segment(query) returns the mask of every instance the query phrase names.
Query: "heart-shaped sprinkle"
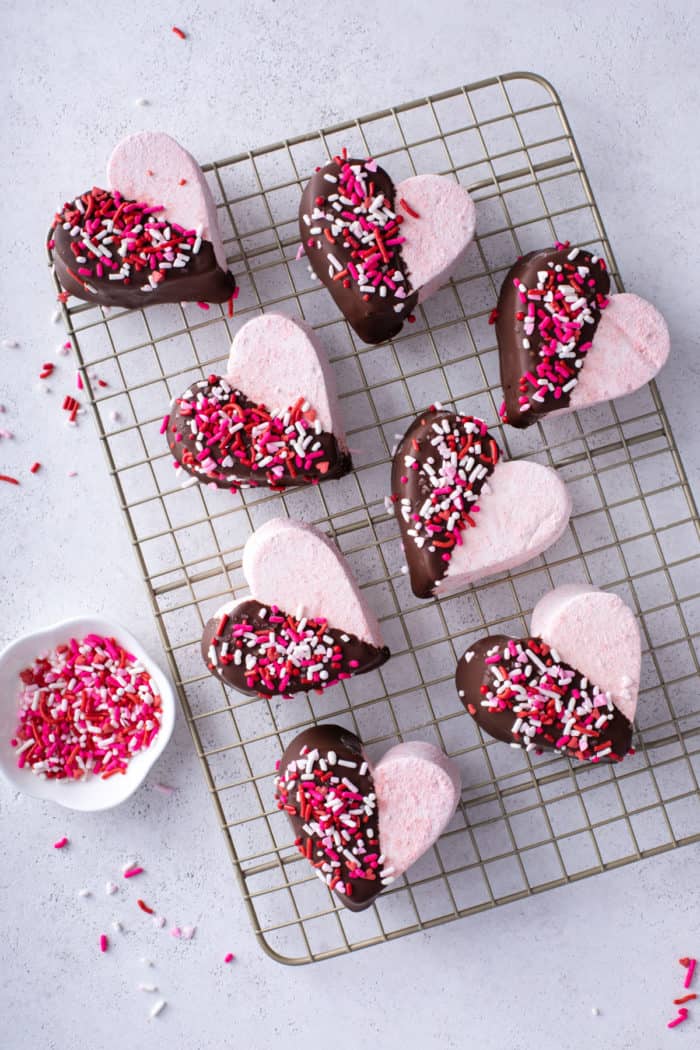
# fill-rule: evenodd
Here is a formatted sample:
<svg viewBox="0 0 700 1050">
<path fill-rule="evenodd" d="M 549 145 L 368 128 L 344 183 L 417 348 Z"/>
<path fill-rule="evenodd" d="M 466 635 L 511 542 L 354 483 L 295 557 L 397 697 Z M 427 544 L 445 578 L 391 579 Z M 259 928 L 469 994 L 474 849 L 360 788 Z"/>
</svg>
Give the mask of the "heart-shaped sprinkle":
<svg viewBox="0 0 700 1050">
<path fill-rule="evenodd" d="M 193 384 L 175 402 L 167 423 L 168 443 L 175 457 L 175 464 L 201 480 L 235 491 L 243 487 L 269 486 L 278 491 L 291 486 L 317 483 L 325 478 L 339 478 L 351 469 L 350 455 L 340 448 L 334 435 L 324 432 L 313 407 L 301 396 L 294 405 L 280 411 L 272 411 L 265 405 L 252 402 L 242 391 L 232 388 L 225 377 L 211 375 L 206 379 Z"/>
<path fill-rule="evenodd" d="M 500 458 L 500 450 L 482 420 L 449 412 L 434 404 L 408 428 L 394 456 L 392 471 L 392 500 L 401 531 L 413 592 L 420 597 L 428 597 L 433 593 L 436 583 L 446 575 L 454 550 L 465 542 L 464 531 L 477 526 L 478 501 L 483 488 Z"/>
<path fill-rule="evenodd" d="M 632 728 L 630 723 L 615 706 L 611 697 L 578 670 L 561 660 L 559 654 L 540 638 L 532 637 L 514 639 L 503 636 L 492 636 L 480 640 L 459 663 L 456 678 L 458 693 L 469 713 L 491 736 L 527 751 L 555 750 L 582 761 L 619 761 L 630 749 Z"/>
<path fill-rule="evenodd" d="M 230 686 L 250 695 L 290 697 L 297 692 L 316 690 L 320 692 L 355 674 L 361 674 L 381 666 L 389 657 L 389 649 L 376 647 L 329 625 L 326 619 L 291 615 L 274 605 L 267 607 L 249 598 L 220 613 L 207 623 L 202 642 L 202 654 L 209 670 Z"/>
<path fill-rule="evenodd" d="M 605 261 L 589 252 L 558 242 L 554 247 L 529 253 L 517 261 L 505 278 L 498 301 L 496 324 L 504 402 L 501 414 L 503 420 L 516 427 L 528 427 L 544 414 L 568 406 L 603 311 L 608 304 L 610 281 Z"/>
</svg>

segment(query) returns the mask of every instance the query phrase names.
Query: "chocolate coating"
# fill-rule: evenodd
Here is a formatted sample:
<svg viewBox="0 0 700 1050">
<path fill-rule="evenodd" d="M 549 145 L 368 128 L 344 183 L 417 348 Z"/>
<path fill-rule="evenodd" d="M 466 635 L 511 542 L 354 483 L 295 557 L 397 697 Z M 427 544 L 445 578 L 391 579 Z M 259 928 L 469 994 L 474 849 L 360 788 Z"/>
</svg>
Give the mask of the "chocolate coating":
<svg viewBox="0 0 700 1050">
<path fill-rule="evenodd" d="M 510 639 L 503 634 L 480 638 L 457 664 L 456 685 L 462 703 L 478 724 L 495 739 L 536 751 L 551 750 L 584 761 L 590 761 L 599 750 L 612 749 L 598 761 L 618 762 L 631 748 L 632 725 L 616 706 L 603 702 L 605 696 L 576 669 L 556 658 L 551 649 L 539 638 Z M 502 709 L 491 709 L 482 704 L 487 698 L 482 689 L 492 692 L 498 684 L 496 672 L 510 676 L 512 670 L 523 675 L 520 684 L 536 702 L 538 710 L 535 720 L 541 723 L 541 732 L 535 726 L 535 733 L 530 739 L 524 732 L 524 727 L 533 725 L 527 714 L 514 711 L 514 706 L 523 703 L 523 693 L 514 693 L 505 700 Z M 560 685 L 558 676 L 554 677 L 554 685 L 548 681 L 545 694 L 537 687 L 541 678 L 535 663 L 520 663 L 510 655 L 503 656 L 503 651 L 510 641 L 525 648 L 535 645 L 541 648 L 540 660 L 549 661 L 562 670 L 567 685 Z M 600 703 L 594 718 L 604 714 L 609 716 L 605 724 L 596 730 L 594 720 L 582 735 L 575 727 L 566 738 L 565 729 L 570 716 L 566 709 L 571 703 L 573 714 L 577 709 L 576 691 L 586 693 Z M 501 657 L 497 663 L 486 665 L 485 660 L 493 647 L 498 647 Z M 552 695 L 561 693 L 562 712 L 555 712 Z M 587 714 L 581 713 L 575 718 L 576 726 L 582 728 Z M 582 751 L 580 743 L 582 736 L 587 737 L 588 746 Z M 519 731 L 513 728 L 520 717 L 522 721 Z M 556 746 L 565 736 L 567 742 Z M 576 746 L 568 746 L 569 739 Z"/>
<path fill-rule="evenodd" d="M 318 446 L 323 453 L 323 457 L 316 457 L 306 470 L 306 461 L 288 449 L 294 473 L 288 468 L 273 474 L 269 466 L 258 466 L 265 450 L 254 445 L 251 429 L 256 420 L 270 419 L 268 406 L 257 404 L 240 391 L 233 388 L 221 376 L 211 376 L 207 379 L 192 384 L 181 398 L 176 399 L 169 417 L 166 433 L 169 446 L 176 460 L 184 470 L 204 483 L 235 491 L 241 487 L 268 486 L 277 490 L 317 483 L 324 480 L 340 478 L 352 470 L 351 455 L 339 446 L 335 434 L 309 429 L 306 439 L 309 451 Z M 194 425 L 194 415 L 188 408 L 194 395 L 199 393 L 223 407 L 217 418 L 227 415 L 233 427 L 244 421 L 249 425 L 232 433 L 228 428 L 222 438 L 209 442 L 211 428 L 207 429 L 205 441 L 211 463 L 199 459 L 202 448 L 197 436 L 201 422 Z M 292 426 L 291 433 L 297 447 L 301 439 Z M 225 438 L 228 443 L 224 449 L 221 442 Z"/>
<path fill-rule="evenodd" d="M 87 257 L 82 264 L 77 263 L 73 247 L 77 238 L 64 228 L 59 214 L 52 234 L 54 263 L 56 274 L 63 288 L 77 298 L 107 306 L 137 308 L 156 303 L 175 303 L 183 301 L 217 303 L 227 302 L 237 286 L 233 275 L 218 265 L 211 242 L 202 240 L 198 253 L 190 255 L 186 266 L 161 270 L 162 278 L 156 288 L 145 292 L 152 271 L 148 268 L 137 270 L 133 267 L 127 279 L 110 280 L 108 274 L 98 275 L 94 258 Z M 82 195 L 82 200 L 95 192 L 103 194 L 107 191 L 94 190 Z M 80 267 L 90 270 L 90 275 L 77 273 Z M 128 205 L 136 202 L 124 201 Z"/>
<path fill-rule="evenodd" d="M 501 289 L 497 306 L 496 333 L 499 350 L 499 359 L 507 422 L 517 428 L 526 428 L 548 413 L 568 406 L 578 370 L 584 366 L 586 352 L 595 334 L 610 286 L 610 280 L 604 261 L 583 250 L 571 249 L 568 245 L 533 251 L 521 257 L 508 272 Z M 528 304 L 523 303 L 514 280 L 529 290 L 537 290 L 538 274 L 557 266 L 589 269 L 589 273 L 580 277 L 589 304 L 583 317 L 590 318 L 580 323 L 574 356 L 559 359 L 563 369 L 556 394 L 545 386 L 544 401 L 532 399 L 536 389 L 525 377 L 527 373 L 539 379 L 538 368 L 541 363 L 542 335 L 537 322 L 529 335 L 525 330 L 526 318 L 516 316 L 527 312 Z M 535 300 L 537 310 L 544 310 L 546 305 L 542 300 Z M 519 398 L 526 397 L 529 408 L 523 411 Z M 529 348 L 523 345 L 523 340 L 529 341 Z"/>
<path fill-rule="evenodd" d="M 339 308 L 362 341 L 371 344 L 379 343 L 396 335 L 417 302 L 417 293 L 410 288 L 410 277 L 402 258 L 399 244 L 386 249 L 391 259 L 390 266 L 395 267 L 404 277 L 398 286 L 403 288 L 406 297 L 398 297 L 387 285 L 385 298 L 379 292 L 363 293 L 358 282 L 349 273 L 345 279 L 332 279 L 339 272 L 328 256 L 334 256 L 343 271 L 347 269 L 348 263 L 355 264 L 373 243 L 372 239 L 359 240 L 360 234 L 367 238 L 367 232 L 357 226 L 344 229 L 333 233 L 333 223 L 325 216 L 341 214 L 327 198 L 338 191 L 339 182 L 330 182 L 327 176 L 338 181 L 345 166 L 363 166 L 366 162 L 356 159 L 336 159 L 313 174 L 303 191 L 299 212 L 299 221 L 301 240 L 311 267 L 331 293 Z M 388 172 L 377 166 L 376 171 L 366 171 L 366 180 L 369 196 L 376 200 L 381 193 L 390 210 L 394 213 L 395 189 Z M 349 205 L 340 204 L 347 216 L 355 210 Z M 402 218 L 399 214 L 395 220 L 399 227 Z"/>
<path fill-rule="evenodd" d="M 321 691 L 352 675 L 366 673 L 379 667 L 389 659 L 390 653 L 387 647 L 376 647 L 351 634 L 329 626 L 325 621 L 309 619 L 301 632 L 296 618 L 272 606 L 265 606 L 251 598 L 238 604 L 222 630 L 220 617 L 211 618 L 206 624 L 201 643 L 201 653 L 208 670 L 226 684 L 249 696 L 291 696 L 298 692 Z M 269 636 L 271 631 L 284 652 L 271 658 Z M 262 674 L 246 666 L 246 656 L 254 656 L 264 670 Z M 299 644 L 299 634 L 305 632 L 313 636 L 311 657 L 303 641 Z M 281 636 L 291 621 L 296 639 L 291 643 L 287 634 Z M 305 661 L 315 665 L 324 664 L 320 672 L 309 673 Z M 241 653 L 240 663 L 236 663 L 234 655 L 237 648 Z M 245 632 L 237 632 L 239 625 L 245 625 Z"/>
<path fill-rule="evenodd" d="M 297 848 L 315 867 L 320 878 L 327 886 L 334 877 L 343 887 L 351 886 L 351 894 L 343 892 L 337 884 L 332 889 L 346 907 L 354 911 L 361 911 L 368 907 L 383 889 L 380 870 L 364 864 L 363 859 L 368 854 L 381 855 L 379 818 L 372 774 L 359 738 L 347 729 L 333 724 L 322 724 L 302 732 L 288 745 L 281 759 L 275 794 L 279 809 L 285 809 L 295 834 Z M 313 763 L 315 778 L 310 783 L 327 791 L 330 778 L 347 779 L 362 797 L 362 801 L 350 803 L 350 808 L 361 810 L 352 820 L 356 827 L 348 826 L 350 838 L 345 847 L 358 862 L 349 863 L 350 858 L 336 846 L 332 854 L 338 858 L 339 866 L 333 868 L 317 833 L 308 834 L 308 830 L 324 812 L 323 807 L 314 807 L 313 816 L 301 819 L 302 804 L 298 792 L 300 781 L 288 780 L 286 775 L 292 762 L 306 763 L 317 752 L 319 758 Z M 363 877 L 349 877 L 352 869 L 363 872 Z M 338 765 L 338 761 L 354 763 L 354 767 Z M 338 822 L 335 826 L 340 831 L 344 830 L 344 823 Z M 332 827 L 334 823 L 330 820 L 321 826 Z M 336 763 L 329 762 L 329 755 L 336 758 Z M 326 770 L 319 765 L 319 760 L 323 760 Z M 300 754 L 305 747 L 305 756 Z"/>
<path fill-rule="evenodd" d="M 417 597 L 426 598 L 433 595 L 436 583 L 446 575 L 452 550 L 458 541 L 457 532 L 467 545 L 469 527 L 478 525 L 477 499 L 500 457 L 500 450 L 481 420 L 432 407 L 410 424 L 394 455 L 392 466 L 392 500 L 402 539 L 412 590 Z M 440 529 L 426 530 L 426 516 L 432 526 L 439 522 Z M 459 455 L 456 468 L 451 465 L 455 450 Z M 449 528 L 450 519 L 457 517 L 456 524 Z M 444 434 L 443 425 L 449 425 L 449 435 Z"/>
</svg>

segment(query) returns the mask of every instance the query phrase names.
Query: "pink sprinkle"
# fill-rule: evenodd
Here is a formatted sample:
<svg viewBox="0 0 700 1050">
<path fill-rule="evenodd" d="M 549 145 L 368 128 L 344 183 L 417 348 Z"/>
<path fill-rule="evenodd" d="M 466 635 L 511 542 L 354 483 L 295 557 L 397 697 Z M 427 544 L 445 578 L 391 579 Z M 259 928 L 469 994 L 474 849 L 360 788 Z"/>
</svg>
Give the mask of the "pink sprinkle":
<svg viewBox="0 0 700 1050">
<path fill-rule="evenodd" d="M 108 939 L 105 933 L 100 935 L 100 950 L 103 954 L 107 951 L 108 945 Z"/>
<path fill-rule="evenodd" d="M 163 794 L 170 795 L 176 790 L 172 787 L 159 782 L 158 782 L 153 784 L 154 788 Z"/>
<path fill-rule="evenodd" d="M 684 982 L 684 987 L 689 988 L 692 980 L 697 963 L 697 961 L 695 958 L 691 958 L 688 965 L 686 975 Z"/>
<path fill-rule="evenodd" d="M 225 956 L 224 958 L 224 962 L 228 964 L 232 962 L 233 961 L 235 957 L 233 953 L 232 952 L 228 952 Z"/>
<path fill-rule="evenodd" d="M 232 299 L 235 301 L 237 300 L 240 294 L 240 285 L 237 285 L 232 295 Z"/>
<path fill-rule="evenodd" d="M 69 839 L 64 836 L 54 843 L 54 849 L 61 849 L 65 847 L 69 843 Z"/>
<path fill-rule="evenodd" d="M 180 927 L 174 926 L 170 931 L 171 936 L 177 939 L 182 939 L 182 931 Z"/>
<path fill-rule="evenodd" d="M 145 870 L 141 867 L 136 866 L 128 869 L 122 874 L 125 879 L 131 878 L 140 874 Z"/>
<path fill-rule="evenodd" d="M 79 371 L 76 374 L 76 381 L 77 389 L 79 390 L 83 390 L 83 382 L 82 377 Z"/>
<path fill-rule="evenodd" d="M 209 304 L 204 302 L 197 302 L 196 304 L 200 309 L 205 310 L 209 310 L 210 308 Z"/>
<path fill-rule="evenodd" d="M 67 351 L 71 350 L 72 349 L 72 345 L 70 339 L 63 344 L 63 348 Z"/>
<path fill-rule="evenodd" d="M 674 1028 L 678 1025 L 682 1023 L 687 1019 L 688 1015 L 688 1011 L 685 1007 L 680 1007 L 678 1012 L 678 1016 L 671 1021 L 667 1023 L 667 1028 Z"/>
<path fill-rule="evenodd" d="M 295 257 L 295 261 L 297 261 L 303 257 L 305 253 L 304 244 L 300 243 Z"/>
<path fill-rule="evenodd" d="M 170 418 L 169 414 L 164 416 L 163 420 L 161 424 L 159 433 L 162 435 L 166 432 Z"/>
</svg>

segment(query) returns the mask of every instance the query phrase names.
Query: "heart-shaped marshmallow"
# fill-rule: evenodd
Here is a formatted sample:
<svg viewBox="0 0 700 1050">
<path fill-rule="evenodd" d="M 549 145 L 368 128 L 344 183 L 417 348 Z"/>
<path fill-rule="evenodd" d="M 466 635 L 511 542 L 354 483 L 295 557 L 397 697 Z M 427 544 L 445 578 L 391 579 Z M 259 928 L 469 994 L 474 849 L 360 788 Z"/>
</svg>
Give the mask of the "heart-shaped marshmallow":
<svg viewBox="0 0 700 1050">
<path fill-rule="evenodd" d="M 278 808 L 287 812 L 296 836 L 295 843 L 300 853 L 310 861 L 320 878 L 350 910 L 359 911 L 369 906 L 385 886 L 389 885 L 434 844 L 450 822 L 459 801 L 461 785 L 458 767 L 432 744 L 411 741 L 391 748 L 372 771 L 358 736 L 339 725 L 322 724 L 300 733 L 287 747 L 280 763 L 275 792 Z"/>
<path fill-rule="evenodd" d="M 620 761 L 629 750 L 640 680 L 641 650 L 639 631 L 633 612 L 616 596 L 585 585 L 560 586 L 544 596 L 533 610 L 531 637 L 516 639 L 498 634 L 482 638 L 466 652 L 457 666 L 456 683 L 461 701 L 479 725 L 495 738 L 530 751 L 554 750 L 580 761 Z"/>
<path fill-rule="evenodd" d="M 114 150 L 108 164 L 108 190 L 94 188 L 65 204 L 56 217 L 53 237 L 55 270 L 64 289 L 77 297 L 109 306 L 140 307 L 152 303 L 189 301 L 226 302 L 235 291 L 235 280 L 227 270 L 226 255 L 218 226 L 217 211 L 208 184 L 195 159 L 173 139 L 164 133 L 144 132 L 127 137 Z"/>
<path fill-rule="evenodd" d="M 504 400 L 501 412 L 503 420 L 520 429 L 551 413 L 577 409 L 628 394 L 649 382 L 664 364 L 671 346 L 665 320 L 651 304 L 632 294 L 609 295 L 610 281 L 605 261 L 587 251 L 570 247 L 567 241 L 550 248 L 531 252 L 518 260 L 506 276 L 499 296 L 496 325 Z"/>
<path fill-rule="evenodd" d="M 330 291 L 344 316 L 364 342 L 377 343 L 396 335 L 415 307 L 449 279 L 474 236 L 475 208 L 469 193 L 451 178 L 435 175 L 414 176 L 400 183 L 396 190 L 388 173 L 371 160 L 348 159 L 344 153 L 316 171 L 303 191 L 299 213 L 301 239 L 312 270 Z"/>
<path fill-rule="evenodd" d="M 412 588 L 417 597 L 439 596 L 462 588 L 483 577 L 514 568 L 540 554 L 559 538 L 568 522 L 572 505 L 566 487 L 553 469 L 529 461 L 501 463 L 501 452 L 483 421 L 433 406 L 413 421 L 394 454 L 392 470 L 392 501 L 400 529 Z"/>
<path fill-rule="evenodd" d="M 195 383 L 174 400 L 165 427 L 168 443 L 178 466 L 205 483 L 236 491 L 242 487 L 269 486 L 277 490 L 343 476 L 353 468 L 344 435 L 333 371 L 313 330 L 301 320 L 274 313 L 261 315 L 244 324 L 233 340 L 226 376 L 213 375 Z"/>
<path fill-rule="evenodd" d="M 379 668 L 389 657 L 376 617 L 366 603 L 345 559 L 323 533 L 311 526 L 287 519 L 271 519 L 251 535 L 244 546 L 242 565 L 252 596 L 226 604 L 205 625 L 201 649 L 208 669 L 227 684 L 249 695 L 290 696 L 299 691 L 323 690 L 345 678 Z"/>
</svg>

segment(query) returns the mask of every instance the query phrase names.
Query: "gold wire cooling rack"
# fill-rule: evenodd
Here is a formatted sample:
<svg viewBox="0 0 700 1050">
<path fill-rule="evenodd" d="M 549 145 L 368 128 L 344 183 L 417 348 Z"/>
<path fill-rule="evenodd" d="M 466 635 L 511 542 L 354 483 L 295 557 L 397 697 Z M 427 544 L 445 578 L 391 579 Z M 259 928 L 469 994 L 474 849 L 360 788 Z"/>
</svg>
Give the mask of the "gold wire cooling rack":
<svg viewBox="0 0 700 1050">
<path fill-rule="evenodd" d="M 102 443 L 183 707 L 258 941 L 273 958 L 289 964 L 324 959 L 494 907 L 700 839 L 700 715 L 697 644 L 700 633 L 700 553 L 697 512 L 655 384 L 623 400 L 518 431 L 498 426 L 498 357 L 488 319 L 504 275 L 517 255 L 561 238 L 593 249 L 607 258 L 617 290 L 623 284 L 560 100 L 548 82 L 533 74 L 515 73 L 461 87 L 206 165 L 231 265 L 242 289 L 233 320 L 220 307 L 158 306 L 126 313 L 79 303 L 63 309 Z M 645 651 L 634 755 L 617 768 L 574 765 L 556 756 L 531 757 L 483 737 L 456 697 L 453 678 L 457 657 L 483 632 L 525 633 L 531 609 L 544 591 L 564 581 L 584 581 L 616 591 L 639 613 Z M 223 368 L 234 332 L 251 316 L 273 309 L 302 315 L 319 330 L 335 367 L 356 470 L 339 481 L 281 495 L 255 489 L 240 496 L 178 482 L 159 426 L 170 401 L 193 381 Z M 529 456 L 557 468 L 569 485 L 575 508 L 565 536 L 538 561 L 439 602 L 415 600 L 403 571 L 397 525 L 385 508 L 392 446 L 414 415 L 435 400 L 487 419 L 511 457 Z M 477 203 L 479 235 L 454 281 L 417 311 L 417 321 L 381 347 L 359 345 L 325 289 L 311 279 L 304 259 L 297 261 L 297 206 L 307 174 L 344 146 L 353 154 L 378 157 L 396 181 L 421 171 L 449 173 L 470 189 Z M 274 765 L 292 736 L 316 720 L 339 721 L 359 733 L 373 758 L 401 739 L 431 739 L 460 764 L 464 787 L 459 811 L 439 843 L 365 913 L 342 909 L 295 852 L 288 823 L 273 801 Z M 244 592 L 240 551 L 252 528 L 280 513 L 315 523 L 332 536 L 346 555 L 379 617 L 393 657 L 381 670 L 346 682 L 323 695 L 284 701 L 244 698 L 206 673 L 198 651 L 202 626 L 224 598 Z"/>
</svg>

